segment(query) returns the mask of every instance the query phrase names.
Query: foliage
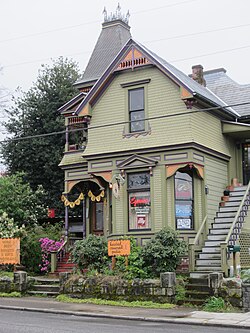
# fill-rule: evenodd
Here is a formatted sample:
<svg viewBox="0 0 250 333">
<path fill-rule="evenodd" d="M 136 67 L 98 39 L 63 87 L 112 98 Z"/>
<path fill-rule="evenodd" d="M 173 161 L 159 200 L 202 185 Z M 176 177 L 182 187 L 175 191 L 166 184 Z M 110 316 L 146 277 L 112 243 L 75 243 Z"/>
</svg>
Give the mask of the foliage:
<svg viewBox="0 0 250 333">
<path fill-rule="evenodd" d="M 38 266 L 42 264 L 42 250 L 40 244 L 39 239 L 47 237 L 56 240 L 60 240 L 61 236 L 61 225 L 60 223 L 56 225 L 52 225 L 48 224 L 43 226 L 37 226 L 30 228 L 26 228 L 26 233 L 22 236 L 21 241 L 21 262 L 26 268 L 30 272 L 36 274 L 40 273 L 40 267 Z"/>
<path fill-rule="evenodd" d="M 226 306 L 225 302 L 223 298 L 219 297 L 218 297 L 213 296 L 206 300 L 204 307 L 203 308 L 204 311 L 213 312 L 218 312 L 226 310 L 227 307 Z"/>
<path fill-rule="evenodd" d="M 175 298 L 176 302 L 185 300 L 186 296 L 186 285 L 188 280 L 187 277 L 179 275 L 176 278 L 176 294 Z"/>
<path fill-rule="evenodd" d="M 176 268 L 182 255 L 186 253 L 187 247 L 186 243 L 182 240 L 178 239 L 178 233 L 170 228 L 165 228 L 155 234 L 155 239 L 150 240 L 142 249 L 141 255 L 144 262 L 144 266 L 149 276 L 154 277 L 158 277 L 161 272 L 170 272 L 175 271 Z"/>
<path fill-rule="evenodd" d="M 1 292 L 0 295 L 0 297 L 9 297 L 7 298 L 12 297 L 22 297 L 21 293 L 19 292 L 15 292 L 7 293 Z"/>
<path fill-rule="evenodd" d="M 13 218 L 15 225 L 21 227 L 24 223 L 24 225 L 28 225 L 37 223 L 38 218 L 45 216 L 46 212 L 46 208 L 42 205 L 42 201 L 45 195 L 43 188 L 39 186 L 36 191 L 33 191 L 28 183 L 24 181 L 25 174 L 21 173 L 17 173 L 9 176 L 0 177 L 0 214 L 7 213 L 9 218 Z"/>
<path fill-rule="evenodd" d="M 92 298 L 84 299 L 80 299 L 70 298 L 69 296 L 65 295 L 60 295 L 58 296 L 57 296 L 56 300 L 61 302 L 72 303 L 84 304 L 88 303 L 100 305 L 110 305 L 114 306 L 131 307 L 153 308 L 162 309 L 170 309 L 175 307 L 175 305 L 174 304 L 164 303 L 163 304 L 159 303 L 155 303 L 151 301 L 134 301 L 130 302 L 126 301 L 117 301 L 107 300 Z"/>
<path fill-rule="evenodd" d="M 47 237 L 43 238 L 40 238 L 39 240 L 41 248 L 42 254 L 42 261 L 39 265 L 41 272 L 46 273 L 48 273 L 50 266 L 49 256 L 52 251 L 56 251 L 63 245 L 63 241 L 58 241 L 52 240 Z"/>
<path fill-rule="evenodd" d="M 249 269 L 242 271 L 241 278 L 244 283 L 250 283 L 250 269 Z"/>
<path fill-rule="evenodd" d="M 24 226 L 18 227 L 18 226 L 14 224 L 14 220 L 10 218 L 9 218 L 7 213 L 2 213 L 4 214 L 0 215 L 0 238 L 16 238 L 20 237 L 23 233 L 25 228 Z"/>
<path fill-rule="evenodd" d="M 117 260 L 115 272 L 118 274 L 122 273 L 123 274 L 123 278 L 130 280 L 130 279 L 139 278 L 147 278 L 147 275 L 144 268 L 144 261 L 143 261 L 141 253 L 142 253 L 142 248 L 136 245 L 136 241 L 133 237 L 127 238 L 129 237 L 125 237 L 122 239 L 129 239 L 130 241 L 130 254 L 128 257 L 128 267 L 125 266 L 125 257 L 121 256 L 117 256 Z"/>
<path fill-rule="evenodd" d="M 14 173 L 21 171 L 25 172 L 26 178 L 34 191 L 41 184 L 46 191 L 46 206 L 53 208 L 62 208 L 59 198 L 63 188 L 63 173 L 58 166 L 63 154 L 65 139 L 63 134 L 43 137 L 38 137 L 27 140 L 22 140 L 23 138 L 36 135 L 47 134 L 53 132 L 59 132 L 64 130 L 64 118 L 59 114 L 58 109 L 60 107 L 78 93 L 73 84 L 79 77 L 78 68 L 75 62 L 61 57 L 53 61 L 52 65 L 43 65 L 33 86 L 26 92 L 21 94 L 21 96 L 13 98 L 14 106 L 7 110 L 8 120 L 4 125 L 11 138 L 4 143 L 1 150 L 4 159 L 10 173 Z"/>
<path fill-rule="evenodd" d="M 103 238 L 105 237 L 97 236 L 91 234 L 87 238 L 83 240 L 79 240 L 75 242 L 72 252 L 71 251 L 73 262 L 78 265 L 79 269 L 97 269 L 99 273 L 103 267 L 107 265 L 108 260 L 107 241 Z"/>
<path fill-rule="evenodd" d="M 12 272 L 8 272 L 4 270 L 2 272 L 0 269 L 0 279 L 2 277 L 6 277 L 13 278 L 14 276 L 13 270 Z"/>
</svg>

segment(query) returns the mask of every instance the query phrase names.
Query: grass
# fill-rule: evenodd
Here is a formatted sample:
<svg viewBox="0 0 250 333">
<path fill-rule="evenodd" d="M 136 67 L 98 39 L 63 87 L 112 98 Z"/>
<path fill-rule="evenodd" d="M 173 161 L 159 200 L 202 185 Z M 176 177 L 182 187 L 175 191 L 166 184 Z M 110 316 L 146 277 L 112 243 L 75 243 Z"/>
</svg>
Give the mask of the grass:
<svg viewBox="0 0 250 333">
<path fill-rule="evenodd" d="M 6 277 L 13 278 L 14 277 L 14 273 L 12 272 L 4 271 L 0 271 L 0 277 Z"/>
<path fill-rule="evenodd" d="M 203 310 L 209 312 L 225 312 L 230 310 L 225 302 L 223 298 L 219 297 L 212 296 L 206 300 L 204 307 L 203 305 Z"/>
<path fill-rule="evenodd" d="M 167 309 L 171 309 L 175 307 L 175 305 L 174 304 L 164 303 L 163 304 L 150 301 L 134 301 L 130 302 L 126 301 L 120 301 L 106 300 L 93 298 L 83 299 L 78 299 L 72 298 L 66 295 L 60 295 L 56 297 L 57 301 L 69 303 L 87 304 L 92 303 L 90 304 L 103 305 L 119 306 L 126 307 L 135 307 L 148 308 Z"/>
<path fill-rule="evenodd" d="M 21 293 L 20 292 L 16 292 L 6 293 L 2 292 L 1 294 L 0 292 L 0 297 L 22 297 Z"/>
</svg>

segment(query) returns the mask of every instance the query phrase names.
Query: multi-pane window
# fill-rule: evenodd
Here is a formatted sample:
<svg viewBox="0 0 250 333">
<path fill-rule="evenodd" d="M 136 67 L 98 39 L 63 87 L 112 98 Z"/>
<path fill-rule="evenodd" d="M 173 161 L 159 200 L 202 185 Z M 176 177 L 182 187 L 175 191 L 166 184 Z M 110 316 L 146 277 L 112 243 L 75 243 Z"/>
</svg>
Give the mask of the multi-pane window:
<svg viewBox="0 0 250 333">
<path fill-rule="evenodd" d="M 128 175 L 128 191 L 129 213 L 129 230 L 134 230 L 143 229 L 143 230 L 151 228 L 151 209 L 150 186 L 150 177 L 149 173 L 145 172 L 146 173 L 134 173 Z"/>
<path fill-rule="evenodd" d="M 144 88 L 136 88 L 138 89 L 133 89 L 128 91 L 129 95 L 129 114 L 130 128 L 130 132 L 136 132 L 145 131 L 145 114 L 144 93 Z"/>
<path fill-rule="evenodd" d="M 184 170 L 181 172 L 177 171 L 175 175 L 175 207 L 176 225 L 176 229 L 193 229 L 193 180 L 192 173 L 186 172 Z"/>
</svg>

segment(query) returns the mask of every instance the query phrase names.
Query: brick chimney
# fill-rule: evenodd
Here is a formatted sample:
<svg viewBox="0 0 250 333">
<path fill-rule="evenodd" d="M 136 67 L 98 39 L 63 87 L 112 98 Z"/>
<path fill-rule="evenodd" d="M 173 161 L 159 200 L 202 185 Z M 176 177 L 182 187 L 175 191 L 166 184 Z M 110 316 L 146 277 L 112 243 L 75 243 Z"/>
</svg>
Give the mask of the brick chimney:
<svg viewBox="0 0 250 333">
<path fill-rule="evenodd" d="M 196 81 L 198 83 L 204 86 L 204 87 L 206 86 L 206 82 L 203 75 L 203 66 L 201 65 L 196 65 L 192 66 L 192 79 Z"/>
</svg>

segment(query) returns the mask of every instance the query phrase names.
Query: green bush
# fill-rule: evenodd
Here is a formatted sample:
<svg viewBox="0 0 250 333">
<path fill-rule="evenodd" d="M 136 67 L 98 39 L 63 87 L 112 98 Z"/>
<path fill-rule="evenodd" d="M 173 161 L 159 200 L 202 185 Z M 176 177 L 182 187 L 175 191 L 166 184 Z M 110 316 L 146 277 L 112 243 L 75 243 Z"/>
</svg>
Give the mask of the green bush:
<svg viewBox="0 0 250 333">
<path fill-rule="evenodd" d="M 108 256 L 107 241 L 103 238 L 105 237 L 97 236 L 91 234 L 85 239 L 76 241 L 74 245 L 71 253 L 74 264 L 75 263 L 78 265 L 79 269 L 97 269 L 98 272 L 102 271 L 106 267 L 109 260 Z"/>
<path fill-rule="evenodd" d="M 125 266 L 125 257 L 119 256 L 117 259 L 115 274 L 122 274 L 124 278 L 130 280 L 136 278 L 147 278 L 147 274 L 144 268 L 144 262 L 141 254 L 142 252 L 142 248 L 136 245 L 136 241 L 133 237 L 127 238 L 129 237 L 125 237 L 121 239 L 129 239 L 130 241 L 130 254 L 128 257 L 128 267 Z"/>
<path fill-rule="evenodd" d="M 59 223 L 54 225 L 46 224 L 42 226 L 34 226 L 30 228 L 26 228 L 26 232 L 21 239 L 21 264 L 25 266 L 28 272 L 31 272 L 36 274 L 41 273 L 39 266 L 42 262 L 42 255 L 41 246 L 38 239 L 47 237 L 54 240 L 60 240 L 61 236 L 61 231 L 62 225 Z"/>
<path fill-rule="evenodd" d="M 224 299 L 220 297 L 217 297 L 213 296 L 209 298 L 208 298 L 203 308 L 204 311 L 213 312 L 217 312 L 224 311 L 226 309 L 226 305 Z"/>
<path fill-rule="evenodd" d="M 171 272 L 175 270 L 180 261 L 180 257 L 186 253 L 187 249 L 187 244 L 182 240 L 178 239 L 178 233 L 170 228 L 165 228 L 155 234 L 155 239 L 150 240 L 142 249 L 142 253 L 141 253 L 144 264 L 145 269 L 148 275 L 152 277 L 159 277 L 161 272 Z"/>
</svg>

